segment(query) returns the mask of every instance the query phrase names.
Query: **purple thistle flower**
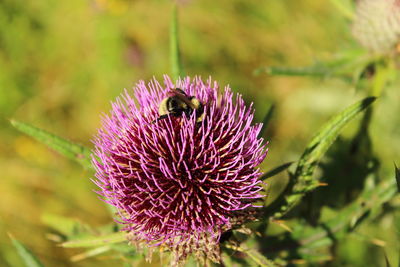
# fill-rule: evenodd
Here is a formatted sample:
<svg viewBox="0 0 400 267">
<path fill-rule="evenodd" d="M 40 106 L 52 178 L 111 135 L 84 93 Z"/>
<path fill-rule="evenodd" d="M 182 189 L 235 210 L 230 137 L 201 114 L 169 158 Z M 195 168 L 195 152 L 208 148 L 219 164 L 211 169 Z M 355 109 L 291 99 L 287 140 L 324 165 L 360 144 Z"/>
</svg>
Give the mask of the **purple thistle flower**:
<svg viewBox="0 0 400 267">
<path fill-rule="evenodd" d="M 164 75 L 164 87 L 155 78 L 146 85 L 144 81 L 140 81 L 133 90 L 139 107 L 127 91 L 112 104 L 111 114 L 103 116 L 103 124 L 94 140 L 95 147 L 93 161 L 96 171 L 96 183 L 101 189 L 99 193 L 104 197 L 106 202 L 116 207 L 120 216 L 120 223 L 124 224 L 130 240 L 136 244 L 143 243 L 149 246 L 165 245 L 175 253 L 175 264 L 182 262 L 189 253 L 194 253 L 200 258 L 206 258 L 219 262 L 219 237 L 225 231 L 251 217 L 251 212 L 256 207 L 255 202 L 262 198 L 262 182 L 259 178 L 262 174 L 257 167 L 265 158 L 267 151 L 262 144 L 263 140 L 258 137 L 262 124 L 252 125 L 253 111 L 251 107 L 246 107 L 242 98 L 238 93 L 235 98 L 228 85 L 220 96 L 218 92 L 218 83 L 209 79 L 205 84 L 198 76 L 191 80 L 189 76 L 173 85 L 169 77 Z M 196 97 L 203 105 L 203 114 L 199 110 L 179 116 L 168 115 L 161 119 L 158 111 L 160 103 L 176 88 L 182 89 L 187 95 Z M 202 114 L 202 121 L 197 120 Z"/>
</svg>

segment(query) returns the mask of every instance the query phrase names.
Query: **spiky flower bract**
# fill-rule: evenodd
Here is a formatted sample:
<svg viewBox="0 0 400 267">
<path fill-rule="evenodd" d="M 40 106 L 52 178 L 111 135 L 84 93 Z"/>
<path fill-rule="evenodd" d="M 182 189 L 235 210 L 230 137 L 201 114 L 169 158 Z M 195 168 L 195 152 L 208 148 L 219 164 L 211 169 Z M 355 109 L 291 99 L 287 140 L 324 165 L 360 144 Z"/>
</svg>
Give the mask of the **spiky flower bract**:
<svg viewBox="0 0 400 267">
<path fill-rule="evenodd" d="M 361 45 L 375 53 L 386 53 L 394 49 L 396 45 L 400 42 L 400 0 L 358 0 L 356 3 L 356 14 L 353 25 L 352 30 L 354 36 Z"/>
<path fill-rule="evenodd" d="M 151 247 L 164 246 L 173 251 L 175 256 L 174 264 L 181 262 L 192 252 L 199 258 L 207 258 L 219 262 L 219 238 L 222 233 L 243 222 L 257 206 L 255 203 L 262 198 L 262 182 L 259 178 L 261 173 L 257 166 L 262 162 L 266 155 L 262 139 L 258 137 L 262 124 L 253 125 L 253 111 L 251 107 L 247 107 L 239 93 L 235 97 L 228 85 L 220 94 L 218 83 L 209 79 L 205 83 L 198 76 L 193 79 L 188 77 L 173 84 L 167 75 L 162 86 L 155 78 L 147 84 L 143 81 L 138 82 L 134 90 L 135 100 L 127 90 L 113 103 L 110 114 L 104 116 L 102 124 L 94 141 L 95 145 L 93 163 L 96 169 L 96 184 L 101 188 L 100 193 L 108 203 L 116 207 L 131 241 L 136 244 L 144 244 Z M 196 97 L 204 106 L 202 121 L 198 121 L 198 109 L 190 115 L 175 116 L 169 115 L 163 119 L 159 119 L 158 109 L 161 102 L 176 88 L 182 89 L 187 95 Z"/>
</svg>

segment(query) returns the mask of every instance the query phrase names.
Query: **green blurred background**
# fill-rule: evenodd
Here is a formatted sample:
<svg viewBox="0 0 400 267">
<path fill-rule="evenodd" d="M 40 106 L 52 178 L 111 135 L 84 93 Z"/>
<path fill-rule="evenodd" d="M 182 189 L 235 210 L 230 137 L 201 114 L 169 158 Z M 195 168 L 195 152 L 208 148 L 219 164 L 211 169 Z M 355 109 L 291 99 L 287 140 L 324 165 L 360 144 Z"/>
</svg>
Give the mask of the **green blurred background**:
<svg viewBox="0 0 400 267">
<path fill-rule="evenodd" d="M 41 217 L 47 213 L 76 218 L 95 227 L 108 223 L 112 220 L 104 205 L 93 191 L 96 187 L 90 180 L 92 174 L 18 132 L 9 125 L 8 119 L 13 118 L 27 122 L 90 147 L 92 136 L 100 125 L 100 113 L 110 110 L 110 102 L 126 88 L 131 88 L 140 79 L 162 78 L 162 74 L 169 72 L 169 25 L 172 2 L 159 0 L 84 0 L 50 1 L 0 0 L 0 11 L 0 171 L 1 175 L 0 198 L 0 266 L 22 266 L 6 232 L 11 233 L 34 251 L 47 266 L 107 266 L 120 263 L 106 257 L 75 262 L 68 259 L 81 251 L 60 248 L 48 239 L 50 230 L 44 226 Z M 349 23 L 329 1 L 303 0 L 272 0 L 266 1 L 244 0 L 194 1 L 186 0 L 179 6 L 180 42 L 185 72 L 189 75 L 211 76 L 222 85 L 229 84 L 235 91 L 243 94 L 247 103 L 254 102 L 256 110 L 256 120 L 261 121 L 271 104 L 275 102 L 277 109 L 265 137 L 270 141 L 269 154 L 262 167 L 265 171 L 279 164 L 297 159 L 313 134 L 326 119 L 362 97 L 366 96 L 365 92 L 339 79 L 314 80 L 303 78 L 272 77 L 265 75 L 253 76 L 253 69 L 269 65 L 300 66 L 310 64 L 316 59 L 328 58 L 338 51 L 356 46 L 349 31 Z M 398 261 L 399 241 L 392 216 L 361 228 L 340 245 L 333 266 L 383 266 L 385 250 L 395 267 Z M 395 83 L 385 91 L 377 105 L 371 132 L 375 152 L 381 160 L 381 172 L 383 177 L 393 176 L 393 161 L 399 162 L 400 135 L 399 114 L 400 93 Z M 354 123 L 344 131 L 344 138 L 353 136 L 358 123 Z M 387 242 L 384 249 L 369 241 L 372 237 Z M 284 174 L 275 179 L 278 185 Z"/>
</svg>

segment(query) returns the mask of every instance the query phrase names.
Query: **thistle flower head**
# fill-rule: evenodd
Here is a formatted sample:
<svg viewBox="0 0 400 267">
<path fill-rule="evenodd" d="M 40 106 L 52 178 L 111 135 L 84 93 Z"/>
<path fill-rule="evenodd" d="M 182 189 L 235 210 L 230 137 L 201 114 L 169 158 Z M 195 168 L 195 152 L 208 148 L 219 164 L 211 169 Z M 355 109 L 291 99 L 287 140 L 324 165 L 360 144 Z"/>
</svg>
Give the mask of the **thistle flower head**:
<svg viewBox="0 0 400 267">
<path fill-rule="evenodd" d="M 400 41 L 400 0 L 358 0 L 356 3 L 356 14 L 352 29 L 353 37 L 363 46 L 373 52 L 378 53 L 386 53 L 394 48 Z"/>
<path fill-rule="evenodd" d="M 124 224 L 130 240 L 135 243 L 144 243 L 151 246 L 163 245 L 175 252 L 175 262 L 179 262 L 190 253 L 194 253 L 199 257 L 206 257 L 219 262 L 219 250 L 218 241 L 221 234 L 250 215 L 250 211 L 256 207 L 254 203 L 262 197 L 262 183 L 259 178 L 261 173 L 257 167 L 264 159 L 266 152 L 258 135 L 261 125 L 252 125 L 253 111 L 251 107 L 246 107 L 240 94 L 235 96 L 227 86 L 221 95 L 218 91 L 218 84 L 210 79 L 206 82 L 197 77 L 192 80 L 188 77 L 173 84 L 168 76 L 164 76 L 164 86 L 154 79 L 147 84 L 141 80 L 134 89 L 135 101 L 128 90 L 114 102 L 110 114 L 104 116 L 102 126 L 94 140 L 95 146 L 93 161 L 96 171 L 96 183 L 100 188 L 100 193 L 108 203 L 116 207 L 120 216 L 120 223 Z M 168 114 L 160 119 L 159 106 L 176 88 L 180 88 L 187 96 L 198 99 L 202 105 L 202 109 L 179 115 Z"/>
</svg>

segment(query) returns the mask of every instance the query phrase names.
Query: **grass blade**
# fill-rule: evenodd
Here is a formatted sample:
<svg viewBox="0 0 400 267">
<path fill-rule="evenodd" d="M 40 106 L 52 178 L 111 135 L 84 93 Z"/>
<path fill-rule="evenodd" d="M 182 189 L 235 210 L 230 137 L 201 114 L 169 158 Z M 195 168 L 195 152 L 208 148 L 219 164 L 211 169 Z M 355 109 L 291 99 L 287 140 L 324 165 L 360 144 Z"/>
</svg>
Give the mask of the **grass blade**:
<svg viewBox="0 0 400 267">
<path fill-rule="evenodd" d="M 387 267 L 391 267 L 391 265 L 387 255 L 385 251 L 384 253 L 385 260 L 386 266 Z"/>
<path fill-rule="evenodd" d="M 172 11 L 172 15 L 170 25 L 170 59 L 172 75 L 173 79 L 176 80 L 180 77 L 182 77 L 182 69 L 180 55 L 179 43 L 178 22 L 177 6 L 175 4 Z"/>
<path fill-rule="evenodd" d="M 32 252 L 20 242 L 14 238 L 10 233 L 9 235 L 10 239 L 11 239 L 13 244 L 21 258 L 27 267 L 44 267 L 44 266 Z"/>
<path fill-rule="evenodd" d="M 400 171 L 397 167 L 395 163 L 394 167 L 395 165 L 395 177 L 397 185 L 398 191 L 399 193 L 400 191 Z"/>
<path fill-rule="evenodd" d="M 337 137 L 346 124 L 352 120 L 355 116 L 368 107 L 375 101 L 376 97 L 369 97 L 354 104 L 335 116 L 327 122 L 315 136 L 308 145 L 300 158 L 299 162 L 295 171 L 294 175 L 292 175 L 290 183 L 281 200 L 284 203 L 279 203 L 278 210 L 274 214 L 275 219 L 280 218 L 293 208 L 307 192 L 311 191 L 320 185 L 319 184 L 318 180 L 311 178 L 319 161 Z"/>
<path fill-rule="evenodd" d="M 70 241 L 62 243 L 61 246 L 67 248 L 89 247 L 103 246 L 106 245 L 123 242 L 127 240 L 126 237 L 126 233 L 124 232 L 119 232 L 111 234 L 99 236 L 91 237 L 80 239 Z"/>
<path fill-rule="evenodd" d="M 354 17 L 354 6 L 351 1 L 347 0 L 331 0 L 332 4 L 336 7 L 338 11 L 342 13 L 347 19 L 352 20 Z"/>
<path fill-rule="evenodd" d="M 86 169 L 91 169 L 92 167 L 90 158 L 91 153 L 89 149 L 85 147 L 71 142 L 46 131 L 16 120 L 10 120 L 11 124 L 17 129 L 22 132 L 32 137 L 38 141 L 44 144 L 58 152 L 62 155 L 79 163 Z"/>
</svg>

